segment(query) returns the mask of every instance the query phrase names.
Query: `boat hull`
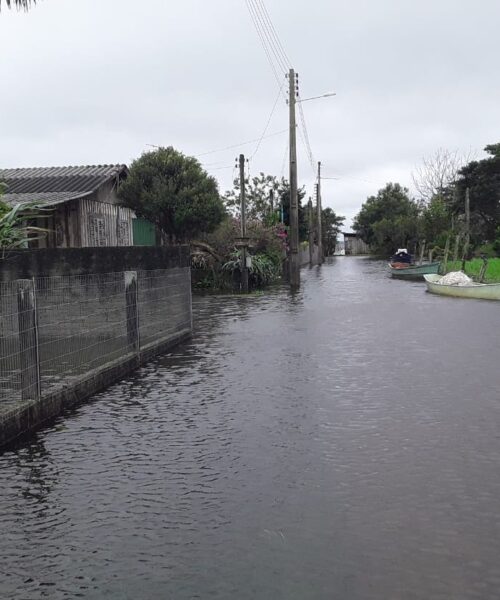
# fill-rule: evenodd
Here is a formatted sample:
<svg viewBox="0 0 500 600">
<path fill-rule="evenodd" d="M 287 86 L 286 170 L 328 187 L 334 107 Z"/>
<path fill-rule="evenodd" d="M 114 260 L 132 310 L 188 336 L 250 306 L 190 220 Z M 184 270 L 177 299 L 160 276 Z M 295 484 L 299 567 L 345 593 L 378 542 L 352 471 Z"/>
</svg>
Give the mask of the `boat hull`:
<svg viewBox="0 0 500 600">
<path fill-rule="evenodd" d="M 425 274 L 438 274 L 441 262 L 434 262 L 436 263 L 431 263 L 419 265 L 415 265 L 402 268 L 394 268 L 390 263 L 389 266 L 391 275 L 393 278 L 406 279 L 418 279 L 422 280 Z"/>
<path fill-rule="evenodd" d="M 477 284 L 463 286 L 453 285 L 445 285 L 437 283 L 440 277 L 439 275 L 426 274 L 424 277 L 429 292 L 432 293 L 447 296 L 465 298 L 470 298 L 490 300 L 500 300 L 500 284 Z"/>
</svg>

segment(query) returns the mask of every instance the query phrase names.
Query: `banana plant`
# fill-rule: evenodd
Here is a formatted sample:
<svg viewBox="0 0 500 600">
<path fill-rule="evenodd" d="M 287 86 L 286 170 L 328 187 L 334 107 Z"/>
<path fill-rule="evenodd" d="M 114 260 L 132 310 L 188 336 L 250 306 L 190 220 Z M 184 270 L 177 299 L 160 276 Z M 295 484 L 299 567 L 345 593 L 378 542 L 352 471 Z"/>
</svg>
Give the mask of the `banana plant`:
<svg viewBox="0 0 500 600">
<path fill-rule="evenodd" d="M 6 211 L 1 208 L 5 206 L 2 202 L 0 205 L 0 259 L 4 259 L 7 251 L 27 246 L 29 242 L 41 239 L 51 230 L 45 228 L 29 225 L 29 220 L 43 218 L 48 216 L 49 209 L 32 204 L 18 204 Z"/>
<path fill-rule="evenodd" d="M 6 4 L 9 9 L 12 5 L 19 9 L 22 8 L 27 11 L 31 4 L 36 4 L 36 0 L 6 0 Z M 2 6 L 2 0 L 0 0 L 0 10 Z"/>
</svg>

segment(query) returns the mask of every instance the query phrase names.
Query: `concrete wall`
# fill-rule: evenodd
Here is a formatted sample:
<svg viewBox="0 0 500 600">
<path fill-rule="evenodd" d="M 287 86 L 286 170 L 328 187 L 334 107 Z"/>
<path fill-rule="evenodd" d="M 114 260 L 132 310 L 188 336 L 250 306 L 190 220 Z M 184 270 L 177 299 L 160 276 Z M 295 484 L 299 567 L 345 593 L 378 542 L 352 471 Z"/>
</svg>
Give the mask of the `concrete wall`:
<svg viewBox="0 0 500 600">
<path fill-rule="evenodd" d="M 192 327 L 189 251 L 188 247 L 132 248 L 55 249 L 20 252 L 2 264 L 0 287 L 0 447 L 39 427 L 45 422 L 125 375 L 154 356 L 169 349 L 191 335 Z"/>
<path fill-rule="evenodd" d="M 35 277 L 49 277 L 119 272 L 134 270 L 147 271 L 151 270 L 190 266 L 190 255 L 188 246 L 180 246 L 166 247 L 130 247 L 74 248 L 29 249 L 9 252 L 4 260 L 0 260 L 0 283 L 17 279 L 29 279 Z"/>
</svg>

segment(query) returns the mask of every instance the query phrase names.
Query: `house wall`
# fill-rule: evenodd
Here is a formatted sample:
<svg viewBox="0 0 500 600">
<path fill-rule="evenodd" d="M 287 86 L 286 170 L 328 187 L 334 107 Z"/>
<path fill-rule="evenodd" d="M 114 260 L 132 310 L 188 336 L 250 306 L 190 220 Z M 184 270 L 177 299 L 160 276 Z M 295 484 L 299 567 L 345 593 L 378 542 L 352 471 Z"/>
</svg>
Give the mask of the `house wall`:
<svg viewBox="0 0 500 600">
<path fill-rule="evenodd" d="M 362 255 L 369 254 L 370 250 L 368 245 L 361 239 L 357 237 L 353 236 L 344 236 L 345 255 Z"/>
<path fill-rule="evenodd" d="M 132 222 L 135 215 L 132 210 L 120 206 L 114 181 L 109 181 L 93 193 L 85 197 L 54 206 L 52 213 L 47 218 L 39 219 L 35 225 L 45 228 L 50 232 L 44 237 L 31 245 L 37 248 L 67 248 L 92 247 L 133 246 L 133 233 Z"/>
<path fill-rule="evenodd" d="M 78 215 L 80 235 L 80 247 L 125 246 L 129 246 L 133 245 L 133 238 L 132 221 L 135 214 L 130 209 L 122 207 L 117 204 L 112 204 L 98 200 L 94 195 L 90 197 L 81 199 L 78 203 Z"/>
</svg>

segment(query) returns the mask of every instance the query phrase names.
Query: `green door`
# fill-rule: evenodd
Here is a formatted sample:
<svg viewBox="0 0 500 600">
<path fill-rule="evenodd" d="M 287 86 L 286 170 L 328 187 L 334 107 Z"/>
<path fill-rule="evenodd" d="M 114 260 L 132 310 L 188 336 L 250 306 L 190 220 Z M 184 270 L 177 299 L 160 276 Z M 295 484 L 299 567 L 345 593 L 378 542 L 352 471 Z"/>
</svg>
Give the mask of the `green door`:
<svg viewBox="0 0 500 600">
<path fill-rule="evenodd" d="M 133 246 L 156 246 L 156 237 L 155 226 L 147 220 L 140 218 L 133 219 Z"/>
</svg>

